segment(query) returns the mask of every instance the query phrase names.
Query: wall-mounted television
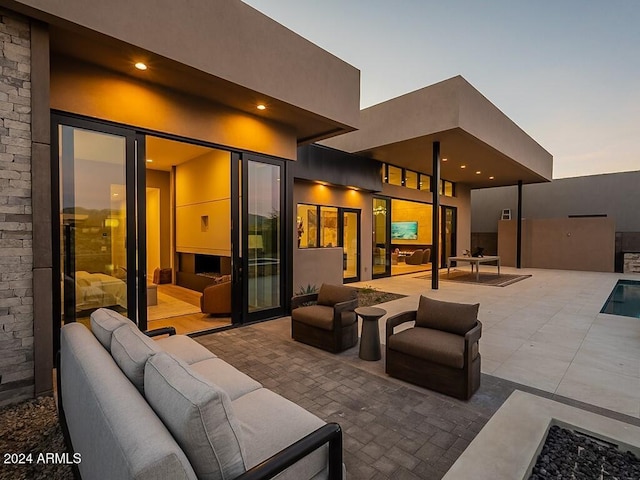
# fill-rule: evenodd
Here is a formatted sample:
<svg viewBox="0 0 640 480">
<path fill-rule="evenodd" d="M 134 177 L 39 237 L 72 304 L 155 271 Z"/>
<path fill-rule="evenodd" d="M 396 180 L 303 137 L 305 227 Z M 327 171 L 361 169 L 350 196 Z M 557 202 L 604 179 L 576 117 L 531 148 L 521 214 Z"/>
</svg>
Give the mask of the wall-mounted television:
<svg viewBox="0 0 640 480">
<path fill-rule="evenodd" d="M 398 222 L 391 222 L 391 239 L 402 240 L 418 240 L 418 221 L 400 221 Z"/>
</svg>

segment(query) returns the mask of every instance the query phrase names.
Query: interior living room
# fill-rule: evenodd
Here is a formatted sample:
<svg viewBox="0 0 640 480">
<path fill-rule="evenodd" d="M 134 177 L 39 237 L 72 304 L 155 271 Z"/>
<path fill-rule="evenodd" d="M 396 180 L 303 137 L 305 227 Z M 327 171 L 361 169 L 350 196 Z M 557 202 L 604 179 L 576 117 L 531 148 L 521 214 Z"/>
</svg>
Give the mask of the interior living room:
<svg viewBox="0 0 640 480">
<path fill-rule="evenodd" d="M 231 325 L 231 217 L 230 172 L 231 154 L 226 151 L 146 135 L 146 198 L 147 318 L 149 329 L 172 326 L 180 333 L 190 333 Z"/>
<path fill-rule="evenodd" d="M 425 271 L 431 269 L 432 223 L 432 205 L 418 202 L 396 199 L 391 199 L 391 227 L 390 232 L 391 244 L 391 274 L 395 275 Z"/>
</svg>

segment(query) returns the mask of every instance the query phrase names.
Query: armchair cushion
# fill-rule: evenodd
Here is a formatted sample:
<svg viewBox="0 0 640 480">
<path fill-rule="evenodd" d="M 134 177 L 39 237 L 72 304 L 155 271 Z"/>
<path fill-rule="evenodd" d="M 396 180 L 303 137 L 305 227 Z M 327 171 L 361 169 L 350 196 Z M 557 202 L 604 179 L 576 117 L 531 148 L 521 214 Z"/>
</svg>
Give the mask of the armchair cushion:
<svg viewBox="0 0 640 480">
<path fill-rule="evenodd" d="M 464 355 L 465 341 L 464 336 L 427 328 L 416 327 L 405 330 L 390 336 L 388 348 L 403 353 L 435 363 L 458 369 L 464 368 Z M 476 341 L 472 347 L 472 360 L 478 357 L 478 345 Z"/>
<path fill-rule="evenodd" d="M 463 335 L 475 326 L 477 319 L 479 304 L 465 304 L 450 302 L 439 301 L 424 296 L 420 296 L 416 319 L 416 326 L 430 329 L 439 330 L 459 335 Z"/>
<path fill-rule="evenodd" d="M 322 305 L 312 305 L 310 306 L 301 307 L 292 311 L 292 316 L 293 320 L 318 328 L 329 331 L 333 330 L 334 311 L 333 307 Z M 341 312 L 340 315 L 342 326 L 347 326 L 356 322 L 356 316 L 354 312 L 351 311 Z"/>
<path fill-rule="evenodd" d="M 352 288 L 339 285 L 322 284 L 319 291 L 317 301 L 318 305 L 330 306 L 357 298 L 357 291 Z"/>
</svg>

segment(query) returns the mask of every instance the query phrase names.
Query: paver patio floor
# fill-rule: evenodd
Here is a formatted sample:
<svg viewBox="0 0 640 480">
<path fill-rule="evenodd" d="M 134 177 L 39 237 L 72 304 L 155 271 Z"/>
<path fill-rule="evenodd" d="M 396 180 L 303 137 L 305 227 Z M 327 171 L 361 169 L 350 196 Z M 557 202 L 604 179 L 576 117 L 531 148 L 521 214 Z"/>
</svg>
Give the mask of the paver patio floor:
<svg viewBox="0 0 640 480">
<path fill-rule="evenodd" d="M 336 355 L 293 341 L 290 337 L 290 318 L 275 320 L 195 338 L 219 356 L 274 391 L 307 409 L 323 419 L 340 423 L 344 433 L 344 459 L 350 479 L 440 479 L 491 417 L 516 388 L 551 397 L 550 393 L 539 391 L 488 375 L 483 375 L 481 388 L 470 401 L 464 402 L 393 379 L 384 374 L 384 361 L 368 362 L 359 359 L 357 347 Z M 624 420 L 640 424 L 635 418 L 614 415 Z"/>
</svg>

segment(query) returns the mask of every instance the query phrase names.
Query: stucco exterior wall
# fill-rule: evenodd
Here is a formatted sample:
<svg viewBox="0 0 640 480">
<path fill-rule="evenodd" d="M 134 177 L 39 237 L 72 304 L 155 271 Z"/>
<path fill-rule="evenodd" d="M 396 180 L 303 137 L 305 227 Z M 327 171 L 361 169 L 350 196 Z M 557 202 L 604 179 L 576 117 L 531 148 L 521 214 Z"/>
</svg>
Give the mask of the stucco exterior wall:
<svg viewBox="0 0 640 480">
<path fill-rule="evenodd" d="M 296 132 L 291 128 L 218 105 L 212 102 L 171 91 L 100 68 L 59 57 L 53 57 L 51 68 L 51 108 L 105 120 L 213 143 L 224 146 L 238 148 L 292 160 L 296 160 L 297 150 Z"/>
<path fill-rule="evenodd" d="M 79 29 L 118 40 L 235 84 L 343 124 L 356 126 L 359 117 L 359 86 L 360 76 L 358 70 L 239 0 L 211 0 L 185 3 L 172 0 L 136 1 L 123 0 L 14 0 L 11 6 L 48 23 L 68 29 Z"/>
<path fill-rule="evenodd" d="M 28 21 L 0 9 L 0 60 L 2 67 L 0 86 L 0 209 L 0 356 L 0 406 L 33 396 L 34 388 L 33 247 L 33 234 L 31 166 L 32 157 L 31 96 L 31 59 L 30 26 Z"/>
<path fill-rule="evenodd" d="M 613 272 L 615 256 L 615 223 L 609 218 L 557 218 L 553 219 L 533 219 L 523 220 L 522 237 L 522 266 L 526 268 L 538 268 L 585 271 Z M 516 252 L 516 230 L 517 220 L 500 221 L 498 236 L 498 253 L 501 257 L 504 266 L 515 266 Z"/>
<path fill-rule="evenodd" d="M 298 203 L 359 209 L 360 213 L 361 228 L 360 233 L 360 281 L 371 280 L 372 255 L 372 194 L 345 188 L 338 188 L 305 182 L 294 182 L 294 218 Z M 320 286 L 330 271 L 334 283 L 342 284 L 342 249 L 321 248 L 311 249 L 303 249 L 297 248 L 297 238 L 294 238 L 293 271 L 293 287 L 295 292 L 309 284 Z M 336 256 L 332 251 L 339 250 L 340 255 Z M 294 231 L 294 236 L 298 234 Z"/>
<path fill-rule="evenodd" d="M 614 220 L 617 232 L 640 232 L 640 218 L 636 206 L 640 200 L 638 188 L 640 184 L 640 171 L 557 179 L 549 183 L 523 185 L 523 218 L 565 218 L 569 215 L 582 215 L 605 214 Z M 472 193 L 472 228 L 474 232 L 496 232 L 501 210 L 507 208 L 511 209 L 513 219 L 517 211 L 517 186 L 475 190 Z"/>
</svg>

